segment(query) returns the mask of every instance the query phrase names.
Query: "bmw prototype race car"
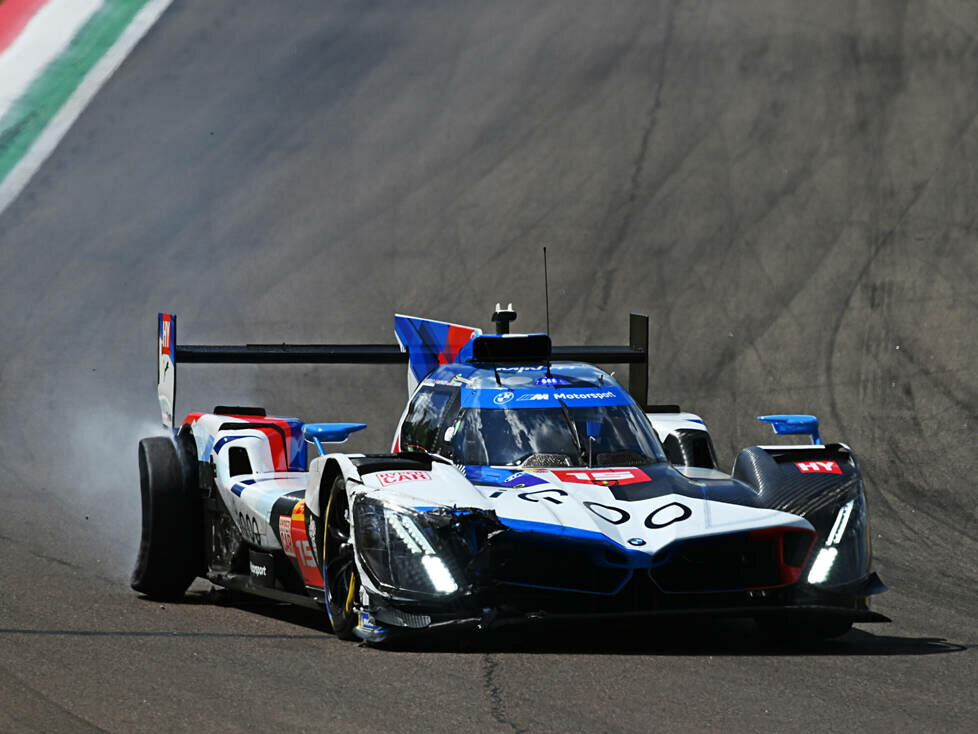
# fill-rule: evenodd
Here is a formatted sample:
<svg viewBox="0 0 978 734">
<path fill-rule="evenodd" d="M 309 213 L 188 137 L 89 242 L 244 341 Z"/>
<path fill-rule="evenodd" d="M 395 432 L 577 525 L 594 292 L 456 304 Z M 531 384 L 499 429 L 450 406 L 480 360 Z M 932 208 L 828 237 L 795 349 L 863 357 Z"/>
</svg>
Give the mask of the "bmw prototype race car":
<svg viewBox="0 0 978 734">
<path fill-rule="evenodd" d="M 507 334 L 514 311 L 496 310 L 497 332 L 396 315 L 397 346 L 319 346 L 177 347 L 175 315 L 159 314 L 158 389 L 163 420 L 175 437 L 143 438 L 138 449 L 143 513 L 142 540 L 131 586 L 152 598 L 179 598 L 197 576 L 228 588 L 325 610 L 336 636 L 377 643 L 407 633 L 495 626 L 544 618 L 596 619 L 641 616 L 704 614 L 753 618 L 768 629 L 804 637 L 827 637 L 845 633 L 854 622 L 889 621 L 869 608 L 869 597 L 886 589 L 872 569 L 865 494 L 856 456 L 845 444 L 821 442 L 815 417 L 803 415 L 762 416 L 779 433 L 809 434 L 812 445 L 754 446 L 739 452 L 731 474 L 720 472 L 710 436 L 702 419 L 675 406 L 646 407 L 648 319 L 633 315 L 631 347 L 553 347 L 548 336 Z M 408 362 L 410 396 L 388 453 L 341 454 L 326 449 L 366 426 L 356 423 L 305 423 L 295 418 L 269 416 L 260 408 L 220 407 L 173 422 L 176 364 L 184 362 Z M 638 363 L 625 390 L 613 376 L 581 359 Z"/>
</svg>

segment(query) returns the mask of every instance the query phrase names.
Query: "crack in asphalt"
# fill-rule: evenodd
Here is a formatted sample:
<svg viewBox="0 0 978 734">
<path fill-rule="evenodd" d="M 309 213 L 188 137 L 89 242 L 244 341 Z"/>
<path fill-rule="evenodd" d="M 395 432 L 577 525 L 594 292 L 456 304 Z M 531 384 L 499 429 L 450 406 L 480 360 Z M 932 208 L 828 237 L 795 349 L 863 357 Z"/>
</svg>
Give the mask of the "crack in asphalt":
<svg viewBox="0 0 978 734">
<path fill-rule="evenodd" d="M 518 726 L 506 716 L 501 692 L 495 678 L 498 662 L 489 654 L 484 654 L 483 659 L 483 687 L 489 701 L 489 708 L 490 714 L 495 721 L 509 728 L 516 734 L 524 734 L 527 730 Z"/>
</svg>

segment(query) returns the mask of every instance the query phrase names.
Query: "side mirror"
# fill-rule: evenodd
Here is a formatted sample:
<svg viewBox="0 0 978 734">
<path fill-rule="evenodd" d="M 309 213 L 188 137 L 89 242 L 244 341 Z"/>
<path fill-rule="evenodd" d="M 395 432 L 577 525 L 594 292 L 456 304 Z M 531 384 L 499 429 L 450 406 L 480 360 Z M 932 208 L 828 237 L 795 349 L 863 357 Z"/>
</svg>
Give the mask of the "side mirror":
<svg viewBox="0 0 978 734">
<path fill-rule="evenodd" d="M 818 420 L 816 416 L 800 414 L 783 414 L 777 415 L 758 416 L 758 420 L 772 425 L 775 434 L 782 435 L 809 435 L 814 445 L 821 445 Z"/>
<path fill-rule="evenodd" d="M 344 443 L 352 433 L 366 428 L 367 424 L 357 423 L 310 423 L 303 426 L 303 436 L 306 441 L 312 441 L 316 446 L 321 456 L 325 454 L 322 443 Z"/>
</svg>

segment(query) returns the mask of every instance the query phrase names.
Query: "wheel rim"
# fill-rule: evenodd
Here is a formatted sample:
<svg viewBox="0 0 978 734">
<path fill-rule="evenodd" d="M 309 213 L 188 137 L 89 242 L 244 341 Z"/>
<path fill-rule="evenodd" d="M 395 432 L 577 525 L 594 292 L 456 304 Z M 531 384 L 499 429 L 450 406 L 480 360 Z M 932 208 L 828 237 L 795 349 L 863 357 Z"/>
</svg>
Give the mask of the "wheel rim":
<svg viewBox="0 0 978 734">
<path fill-rule="evenodd" d="M 356 583 L 356 574 L 350 527 L 348 516 L 348 502 L 345 491 L 336 487 L 329 501 L 325 520 L 324 567 L 324 580 L 329 601 L 331 617 L 338 613 L 349 614 Z"/>
</svg>

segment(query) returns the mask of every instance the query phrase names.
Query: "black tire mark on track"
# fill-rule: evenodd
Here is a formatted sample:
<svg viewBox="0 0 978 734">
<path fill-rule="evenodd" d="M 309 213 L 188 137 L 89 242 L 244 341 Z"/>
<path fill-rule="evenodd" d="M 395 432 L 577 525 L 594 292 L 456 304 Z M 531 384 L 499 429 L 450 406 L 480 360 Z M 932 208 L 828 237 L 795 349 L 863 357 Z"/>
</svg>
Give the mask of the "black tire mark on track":
<svg viewBox="0 0 978 734">
<path fill-rule="evenodd" d="M 612 290 L 614 268 L 617 264 L 617 254 L 630 232 L 637 202 L 651 137 L 657 125 L 659 112 L 662 106 L 662 93 L 667 78 L 666 67 L 674 36 L 676 11 L 679 5 L 679 0 L 674 0 L 668 9 L 666 24 L 658 60 L 658 74 L 652 103 L 649 108 L 636 155 L 634 159 L 620 222 L 607 246 L 608 255 L 606 262 L 612 264 L 605 266 L 599 276 L 600 281 L 601 303 L 608 304 Z"/>
<path fill-rule="evenodd" d="M 78 716 L 34 686 L 12 673 L 8 668 L 0 666 L 0 689 L 5 690 L 8 694 L 19 689 L 28 694 L 22 698 L 12 696 L 6 700 L 16 702 L 14 709 L 7 709 L 0 714 L 0 725 L 5 718 L 19 726 L 16 730 L 37 731 L 108 732 L 102 728 L 85 719 Z"/>
</svg>

